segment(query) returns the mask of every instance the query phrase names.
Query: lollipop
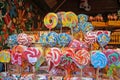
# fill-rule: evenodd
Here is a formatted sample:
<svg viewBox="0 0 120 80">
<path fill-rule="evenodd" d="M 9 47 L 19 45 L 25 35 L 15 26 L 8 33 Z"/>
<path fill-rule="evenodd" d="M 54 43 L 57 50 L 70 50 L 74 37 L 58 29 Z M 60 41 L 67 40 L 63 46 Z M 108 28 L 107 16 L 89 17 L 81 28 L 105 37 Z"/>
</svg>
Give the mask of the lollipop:
<svg viewBox="0 0 120 80">
<path fill-rule="evenodd" d="M 116 51 L 112 49 L 109 49 L 105 51 L 105 54 L 108 60 L 108 64 L 109 66 L 113 64 L 117 66 L 118 65 L 120 64 L 120 54 Z"/>
<path fill-rule="evenodd" d="M 87 32 L 84 37 L 86 39 L 84 39 L 86 43 L 91 44 L 95 43 L 97 38 L 97 36 L 96 32 L 90 31 L 91 32 Z"/>
<path fill-rule="evenodd" d="M 80 25 L 77 25 L 77 26 L 73 28 L 73 32 L 75 33 L 79 32 L 81 28 Z"/>
<path fill-rule="evenodd" d="M 54 46 L 56 46 L 57 42 L 58 34 L 55 32 L 51 32 L 47 35 L 46 40 L 47 41 L 49 45 L 53 47 Z"/>
<path fill-rule="evenodd" d="M 47 44 L 46 37 L 47 39 L 47 34 L 43 33 L 40 37 L 40 38 L 39 42 L 43 45 L 41 46 L 46 46 Z"/>
<path fill-rule="evenodd" d="M 84 14 L 79 14 L 78 17 L 78 22 L 81 23 L 89 21 L 88 20 L 88 16 Z"/>
<path fill-rule="evenodd" d="M 100 51 L 92 51 L 91 59 L 91 63 L 94 67 L 95 68 L 104 68 L 107 64 L 107 59 L 105 55 L 105 54 Z"/>
<path fill-rule="evenodd" d="M 23 56 L 24 59 L 28 60 L 28 62 L 34 65 L 34 63 L 36 63 L 38 59 L 41 55 L 41 53 L 38 49 L 33 47 L 30 47 L 28 48 L 24 51 Z"/>
<path fill-rule="evenodd" d="M 17 41 L 17 35 L 15 34 L 11 35 L 10 35 L 7 40 L 8 46 L 8 47 L 12 48 L 13 46 L 18 44 Z"/>
<path fill-rule="evenodd" d="M 0 51 L 0 62 L 5 63 L 11 62 L 10 61 L 10 52 L 7 50 L 4 50 Z"/>
<path fill-rule="evenodd" d="M 65 12 L 67 13 L 65 14 L 62 21 L 63 25 L 63 26 L 67 26 L 71 28 L 71 27 L 75 27 L 76 26 L 78 22 L 78 18 L 77 18 L 76 14 L 70 11 L 69 12 Z"/>
<path fill-rule="evenodd" d="M 68 47 L 72 48 L 76 51 L 78 51 L 80 48 L 80 41 L 79 41 L 75 39 L 73 40 L 69 43 Z"/>
<path fill-rule="evenodd" d="M 58 36 L 58 43 L 60 46 L 64 46 L 64 47 L 68 45 L 70 43 L 71 39 L 70 35 L 69 35 L 65 33 L 60 33 Z"/>
<path fill-rule="evenodd" d="M 78 49 L 84 49 L 88 50 L 89 48 L 86 42 L 82 41 L 80 41 L 80 48 Z"/>
<path fill-rule="evenodd" d="M 26 46 L 29 44 L 28 35 L 24 33 L 20 33 L 17 38 L 17 40 L 18 44 Z"/>
<path fill-rule="evenodd" d="M 82 24 L 81 29 L 84 33 L 88 33 L 86 32 L 91 31 L 94 29 L 91 23 L 89 22 L 84 22 L 86 23 Z"/>
<path fill-rule="evenodd" d="M 110 38 L 110 33 L 112 32 L 108 31 L 98 30 L 96 32 L 97 36 L 101 34 L 105 34 L 109 36 Z"/>
<path fill-rule="evenodd" d="M 110 40 L 110 37 L 106 34 L 100 34 L 97 36 L 97 40 L 99 44 L 100 44 L 102 48 L 106 45 L 107 45 Z"/>
<path fill-rule="evenodd" d="M 61 54 L 61 50 L 58 48 L 53 47 L 55 48 L 50 48 L 50 49 L 46 54 L 46 59 L 48 62 L 49 68 L 50 66 L 49 70 L 51 70 L 51 68 L 59 65 L 60 64 Z M 53 65 L 52 66 L 52 64 L 53 64 Z"/>
<path fill-rule="evenodd" d="M 90 59 L 90 55 L 88 51 L 84 49 L 80 50 L 78 50 L 73 58 L 79 65 L 87 65 L 89 63 Z"/>
<path fill-rule="evenodd" d="M 62 26 L 62 20 L 63 18 L 61 17 L 64 17 L 65 12 L 59 12 L 57 13 L 58 19 L 58 21 L 57 28 L 61 28 Z"/>
<path fill-rule="evenodd" d="M 56 14 L 54 13 L 48 13 L 44 18 L 44 25 L 49 29 L 55 28 L 55 26 L 56 26 L 58 22 L 58 18 Z"/>
</svg>

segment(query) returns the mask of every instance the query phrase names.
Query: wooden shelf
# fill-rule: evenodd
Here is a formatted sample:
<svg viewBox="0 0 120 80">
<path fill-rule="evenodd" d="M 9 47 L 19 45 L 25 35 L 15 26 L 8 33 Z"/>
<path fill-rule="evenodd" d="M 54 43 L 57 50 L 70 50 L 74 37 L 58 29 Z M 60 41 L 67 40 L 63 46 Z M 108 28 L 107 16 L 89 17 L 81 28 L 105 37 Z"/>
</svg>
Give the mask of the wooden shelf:
<svg viewBox="0 0 120 80">
<path fill-rule="evenodd" d="M 119 45 L 120 43 L 120 42 L 110 42 L 107 44 L 112 44 L 113 45 L 114 44 Z"/>
</svg>

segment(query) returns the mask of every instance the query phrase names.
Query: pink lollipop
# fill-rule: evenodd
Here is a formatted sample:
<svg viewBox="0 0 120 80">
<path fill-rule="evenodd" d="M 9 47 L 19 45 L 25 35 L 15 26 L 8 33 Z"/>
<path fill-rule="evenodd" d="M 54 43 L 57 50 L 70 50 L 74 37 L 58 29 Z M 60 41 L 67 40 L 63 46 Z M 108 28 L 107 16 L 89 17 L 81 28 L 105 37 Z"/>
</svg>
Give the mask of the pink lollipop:
<svg viewBox="0 0 120 80">
<path fill-rule="evenodd" d="M 24 58 L 27 60 L 28 60 L 29 63 L 34 64 L 36 61 L 37 63 L 37 61 L 41 54 L 39 50 L 38 49 L 33 47 L 31 47 L 27 48 L 24 52 L 23 57 Z"/>
<path fill-rule="evenodd" d="M 68 47 L 72 48 L 76 51 L 78 51 L 80 48 L 80 41 L 79 41 L 75 39 L 73 40 L 72 40 L 68 46 Z"/>
<path fill-rule="evenodd" d="M 90 59 L 90 55 L 88 51 L 84 49 L 77 51 L 76 55 L 72 58 L 79 64 L 82 65 L 87 65 L 89 63 Z"/>
<path fill-rule="evenodd" d="M 86 43 L 90 44 L 94 44 L 92 43 L 96 42 L 97 36 L 96 32 L 90 31 L 91 32 L 87 32 L 84 37 L 86 38 L 84 39 Z"/>
<path fill-rule="evenodd" d="M 58 66 L 60 64 L 61 54 L 61 50 L 58 48 L 53 47 L 55 48 L 50 48 L 50 52 L 49 50 L 48 53 L 46 55 L 46 59 L 48 62 L 49 68 L 50 66 L 49 70 L 51 70 L 51 67 Z M 52 64 L 53 64 L 53 65 L 52 66 Z"/>
<path fill-rule="evenodd" d="M 29 42 L 28 35 L 24 33 L 22 33 L 18 35 L 17 40 L 18 44 L 26 46 L 30 43 Z"/>
</svg>

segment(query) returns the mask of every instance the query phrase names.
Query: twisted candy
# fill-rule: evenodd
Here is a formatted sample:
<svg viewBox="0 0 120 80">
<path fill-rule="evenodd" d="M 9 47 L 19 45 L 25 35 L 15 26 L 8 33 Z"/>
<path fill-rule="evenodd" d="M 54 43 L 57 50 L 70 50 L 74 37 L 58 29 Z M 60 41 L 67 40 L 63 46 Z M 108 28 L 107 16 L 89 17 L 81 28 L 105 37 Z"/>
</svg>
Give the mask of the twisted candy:
<svg viewBox="0 0 120 80">
<path fill-rule="evenodd" d="M 91 59 L 91 63 L 94 67 L 95 68 L 104 68 L 107 64 L 107 59 L 105 55 L 105 54 L 100 51 L 92 51 Z"/>
<path fill-rule="evenodd" d="M 58 16 L 54 13 L 48 13 L 44 18 L 44 22 L 45 26 L 49 29 L 55 28 L 58 22 Z"/>
</svg>

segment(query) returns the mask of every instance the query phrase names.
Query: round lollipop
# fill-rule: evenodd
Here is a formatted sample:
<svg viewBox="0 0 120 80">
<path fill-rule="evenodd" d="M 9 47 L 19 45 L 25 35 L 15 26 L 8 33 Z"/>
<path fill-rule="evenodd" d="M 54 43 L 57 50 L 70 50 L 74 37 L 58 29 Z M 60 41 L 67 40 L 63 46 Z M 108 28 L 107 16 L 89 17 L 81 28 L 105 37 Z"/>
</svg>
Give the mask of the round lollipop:
<svg viewBox="0 0 120 80">
<path fill-rule="evenodd" d="M 0 62 L 5 63 L 11 62 L 10 61 L 10 52 L 7 50 L 4 50 L 0 51 Z"/>
<path fill-rule="evenodd" d="M 64 47 L 68 45 L 70 43 L 71 39 L 70 35 L 69 35 L 65 33 L 60 33 L 58 36 L 58 43 L 59 45 Z"/>
<path fill-rule="evenodd" d="M 57 42 L 58 34 L 55 32 L 52 32 L 48 33 L 48 34 L 46 38 L 47 43 L 52 47 L 56 46 Z"/>
<path fill-rule="evenodd" d="M 40 36 L 40 38 L 39 42 L 43 45 L 41 46 L 46 46 L 47 44 L 46 37 L 47 39 L 47 35 L 48 34 L 44 33 Z"/>
<path fill-rule="evenodd" d="M 90 22 L 84 22 L 86 23 L 82 24 L 81 29 L 83 32 L 83 33 L 87 33 L 88 31 L 92 31 L 94 28 Z"/>
<path fill-rule="evenodd" d="M 84 14 L 79 14 L 78 17 L 78 22 L 81 23 L 89 21 L 88 20 L 88 16 Z"/>
<path fill-rule="evenodd" d="M 64 16 L 62 22 L 64 27 L 65 26 L 69 27 L 72 28 L 70 27 L 75 27 L 77 25 L 78 21 L 77 15 L 73 12 L 69 11 L 70 12 L 66 12 Z"/>
<path fill-rule="evenodd" d="M 62 54 L 60 49 L 58 48 L 53 47 L 55 48 L 50 48 L 50 49 L 46 54 L 46 59 L 48 63 L 49 67 L 49 70 L 51 70 L 51 68 L 52 68 L 59 65 L 60 63 L 61 58 L 61 54 Z"/>
<path fill-rule="evenodd" d="M 17 38 L 17 40 L 18 44 L 26 46 L 28 46 L 29 42 L 28 37 L 28 35 L 24 33 L 20 33 Z"/>
<path fill-rule="evenodd" d="M 55 28 L 58 22 L 58 16 L 54 13 L 48 13 L 44 18 L 44 25 L 49 29 Z"/>
<path fill-rule="evenodd" d="M 82 26 L 78 25 L 77 26 L 73 28 L 73 32 L 76 33 L 80 31 L 81 27 Z"/>
<path fill-rule="evenodd" d="M 104 53 L 103 53 L 100 51 L 92 51 L 91 54 L 92 52 L 91 59 L 91 63 L 94 67 L 95 68 L 104 68 L 107 64 L 107 58 Z"/>
<path fill-rule="evenodd" d="M 26 49 L 23 54 L 23 58 L 25 59 L 30 63 L 34 65 L 37 61 L 40 56 L 41 56 L 41 52 L 36 48 L 32 47 L 30 47 Z"/>
<path fill-rule="evenodd" d="M 65 12 L 57 12 L 58 19 L 58 23 L 56 27 L 59 28 L 63 27 L 62 26 L 62 20 L 64 16 Z"/>
<path fill-rule="evenodd" d="M 73 40 L 69 43 L 68 47 L 72 48 L 76 51 L 78 51 L 80 48 L 80 41 L 79 41 L 75 39 Z"/>
<path fill-rule="evenodd" d="M 106 34 L 102 33 L 104 34 L 100 34 L 97 36 L 97 40 L 100 45 L 102 48 L 106 45 L 107 45 L 110 40 L 110 37 Z"/>
<path fill-rule="evenodd" d="M 105 51 L 105 54 L 108 60 L 108 64 L 109 66 L 113 64 L 117 66 L 118 65 L 120 64 L 120 54 L 116 51 L 112 49 L 109 49 Z"/>
<path fill-rule="evenodd" d="M 8 46 L 8 47 L 12 48 L 13 46 L 18 44 L 17 41 L 17 35 L 15 34 L 11 35 L 10 35 L 7 40 Z"/>
</svg>

